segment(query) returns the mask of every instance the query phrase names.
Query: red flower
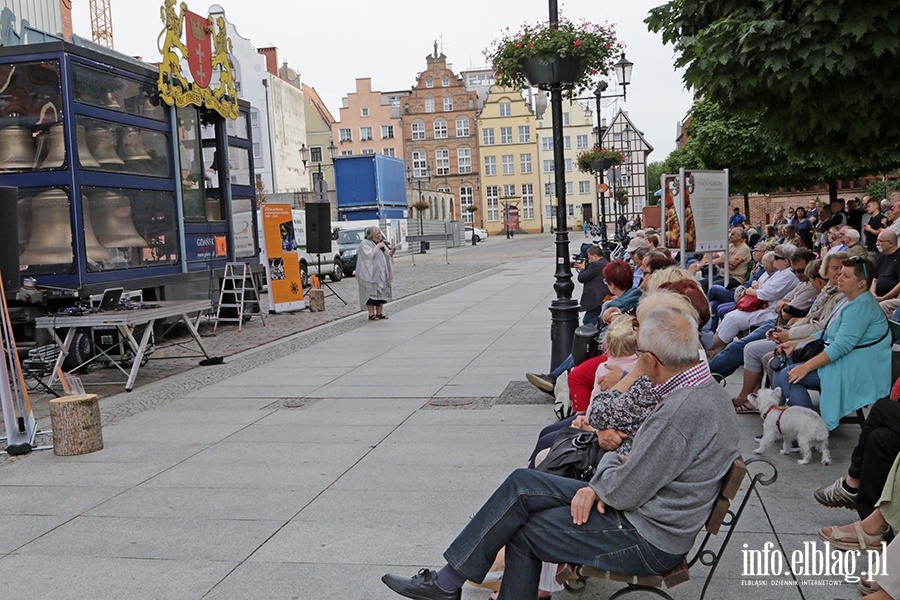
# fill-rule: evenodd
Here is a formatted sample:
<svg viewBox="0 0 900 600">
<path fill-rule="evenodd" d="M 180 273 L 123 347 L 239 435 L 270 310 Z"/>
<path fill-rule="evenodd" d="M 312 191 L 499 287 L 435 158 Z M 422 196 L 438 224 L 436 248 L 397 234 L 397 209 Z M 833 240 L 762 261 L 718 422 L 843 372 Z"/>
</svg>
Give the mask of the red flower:
<svg viewBox="0 0 900 600">
<path fill-rule="evenodd" d="M 577 47 L 581 46 L 582 45 L 582 41 L 581 40 L 577 40 L 574 42 L 574 46 Z"/>
<path fill-rule="evenodd" d="M 528 46 L 529 48 L 533 48 L 534 47 L 534 43 L 529 43 Z"/>
<path fill-rule="evenodd" d="M 517 50 L 518 49 L 522 47 L 522 44 L 521 43 L 517 43 L 516 46 Z"/>
</svg>

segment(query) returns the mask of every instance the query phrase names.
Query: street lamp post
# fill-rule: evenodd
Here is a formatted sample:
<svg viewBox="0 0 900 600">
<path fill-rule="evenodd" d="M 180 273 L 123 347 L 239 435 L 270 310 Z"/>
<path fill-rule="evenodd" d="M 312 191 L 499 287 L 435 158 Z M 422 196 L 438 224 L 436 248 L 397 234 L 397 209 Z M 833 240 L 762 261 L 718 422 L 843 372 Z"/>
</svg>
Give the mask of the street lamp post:
<svg viewBox="0 0 900 600">
<path fill-rule="evenodd" d="M 407 180 L 411 183 L 415 180 L 419 193 L 419 203 L 424 202 L 423 197 L 423 179 L 428 183 L 431 179 L 431 166 L 426 164 L 425 168 L 423 169 L 424 175 L 417 175 L 415 169 L 407 167 Z M 419 236 L 424 235 L 423 222 L 423 209 L 417 208 L 419 223 Z M 427 250 L 426 246 L 426 242 L 420 242 L 420 254 L 425 254 Z M 474 228 L 473 235 L 474 237 Z"/>
<path fill-rule="evenodd" d="M 313 157 L 313 162 L 317 163 L 317 171 L 313 172 L 318 176 L 313 178 L 313 188 L 319 196 L 320 201 L 327 201 L 327 197 L 326 193 L 328 189 L 327 183 L 324 180 L 322 164 L 323 160 L 321 149 L 319 149 L 318 157 Z M 304 143 L 299 150 L 301 157 L 301 161 L 305 169 L 310 158 L 310 150 Z M 333 138 L 330 138 L 328 149 L 331 160 L 331 165 L 325 165 L 333 167 L 337 154 L 337 147 L 334 145 Z"/>
</svg>

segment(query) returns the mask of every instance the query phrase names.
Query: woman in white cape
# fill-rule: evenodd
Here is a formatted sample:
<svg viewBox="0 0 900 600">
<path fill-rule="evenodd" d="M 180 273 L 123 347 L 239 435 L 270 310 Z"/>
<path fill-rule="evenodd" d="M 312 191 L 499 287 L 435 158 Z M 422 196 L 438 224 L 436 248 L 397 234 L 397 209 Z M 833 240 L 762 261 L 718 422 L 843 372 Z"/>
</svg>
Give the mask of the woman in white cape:
<svg viewBox="0 0 900 600">
<path fill-rule="evenodd" d="M 359 245 L 357 255 L 357 268 L 356 277 L 359 287 L 360 307 L 367 309 L 369 316 L 369 320 L 379 320 L 389 318 L 383 314 L 383 305 L 392 299 L 392 259 L 396 249 L 389 249 L 384 239 L 380 228 L 373 226 L 366 229 L 364 240 Z"/>
</svg>

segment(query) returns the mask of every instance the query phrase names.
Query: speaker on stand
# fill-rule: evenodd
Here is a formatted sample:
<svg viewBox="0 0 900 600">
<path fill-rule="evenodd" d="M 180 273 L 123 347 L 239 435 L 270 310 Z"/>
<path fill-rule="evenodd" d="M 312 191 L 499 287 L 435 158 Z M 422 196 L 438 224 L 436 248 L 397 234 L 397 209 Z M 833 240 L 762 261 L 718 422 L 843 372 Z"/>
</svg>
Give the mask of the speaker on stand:
<svg viewBox="0 0 900 600">
<path fill-rule="evenodd" d="M 331 212 L 331 205 L 327 202 L 306 203 L 305 209 L 306 221 L 306 243 L 307 253 L 317 255 L 318 273 L 319 280 L 331 293 L 346 305 L 346 301 L 338 295 L 330 285 L 326 282 L 321 271 L 321 253 L 330 253 L 332 249 Z"/>
<path fill-rule="evenodd" d="M 18 213 L 18 188 L 12 187 L 0 187 L 0 222 L 3 228 L 0 234 L 0 279 L 2 279 L 3 287 L 7 294 L 17 292 L 20 288 Z"/>
</svg>

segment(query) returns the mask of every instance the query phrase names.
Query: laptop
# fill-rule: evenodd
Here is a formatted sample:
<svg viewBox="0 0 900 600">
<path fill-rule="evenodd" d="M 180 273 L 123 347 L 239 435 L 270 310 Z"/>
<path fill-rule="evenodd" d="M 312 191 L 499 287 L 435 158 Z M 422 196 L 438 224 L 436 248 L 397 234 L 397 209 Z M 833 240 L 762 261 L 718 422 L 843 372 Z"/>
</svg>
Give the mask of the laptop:
<svg viewBox="0 0 900 600">
<path fill-rule="evenodd" d="M 104 290 L 103 296 L 97 309 L 98 311 L 112 310 L 118 307 L 124 290 L 120 287 L 116 288 L 111 288 Z"/>
</svg>

